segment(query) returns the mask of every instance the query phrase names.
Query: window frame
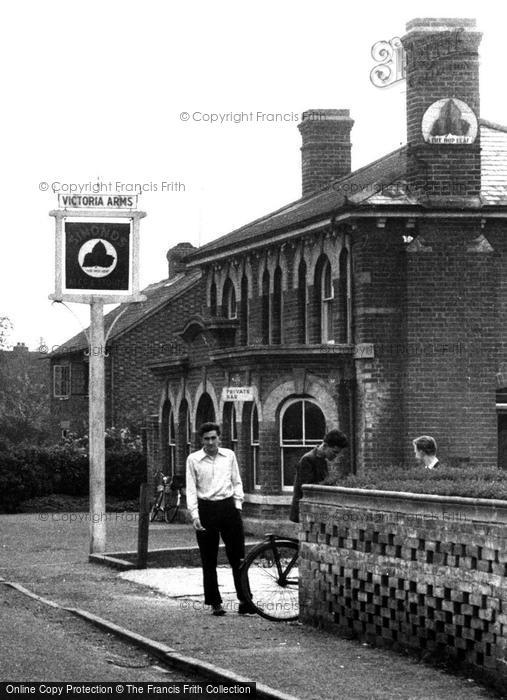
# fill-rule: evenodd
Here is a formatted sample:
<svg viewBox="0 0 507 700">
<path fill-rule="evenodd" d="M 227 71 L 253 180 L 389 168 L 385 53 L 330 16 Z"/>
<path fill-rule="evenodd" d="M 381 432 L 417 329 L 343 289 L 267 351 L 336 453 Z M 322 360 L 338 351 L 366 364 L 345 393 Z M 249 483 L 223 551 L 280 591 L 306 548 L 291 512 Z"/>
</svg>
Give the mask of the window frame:
<svg viewBox="0 0 507 700">
<path fill-rule="evenodd" d="M 211 282 L 210 289 L 210 314 L 212 317 L 216 317 L 218 312 L 218 294 L 217 285 L 214 277 Z"/>
<path fill-rule="evenodd" d="M 250 450 L 251 466 L 252 484 L 254 490 L 261 490 L 261 484 L 258 479 L 259 449 L 260 449 L 259 434 L 259 416 L 256 403 L 254 402 L 251 412 L 250 419 Z M 257 416 L 257 440 L 254 439 L 254 416 Z"/>
<path fill-rule="evenodd" d="M 170 475 L 173 476 L 175 472 L 176 460 L 176 430 L 174 416 L 174 411 L 171 404 L 171 406 L 167 420 L 168 437 L 167 450 L 168 458 L 170 466 Z"/>
<path fill-rule="evenodd" d="M 68 399 L 71 394 L 71 363 L 61 363 L 53 365 L 53 397 L 61 399 Z M 57 393 L 57 381 L 62 385 L 64 381 L 68 382 L 67 383 L 67 393 Z M 57 370 L 60 370 L 63 374 L 63 370 L 67 370 L 68 376 L 65 380 L 61 377 L 57 380 Z"/>
<path fill-rule="evenodd" d="M 333 310 L 333 304 L 335 296 L 334 289 L 331 264 L 327 255 L 320 273 L 320 305 L 321 327 L 320 331 L 322 344 L 334 344 L 335 341 L 333 337 L 334 333 L 333 322 L 332 316 Z M 329 283 L 329 290 L 325 288 Z"/>
<path fill-rule="evenodd" d="M 283 285 L 283 273 L 281 267 L 278 265 L 274 271 L 273 276 L 273 293 L 270 314 L 271 312 L 271 344 L 280 345 L 284 343 L 284 335 L 283 331 L 284 323 Z"/>
<path fill-rule="evenodd" d="M 228 278 L 225 283 L 224 287 L 225 315 L 226 319 L 235 320 L 238 318 L 238 313 L 236 292 L 234 284 L 230 278 Z"/>
<path fill-rule="evenodd" d="M 271 296 L 270 292 L 271 282 L 271 276 L 267 266 L 263 272 L 261 283 L 261 344 L 268 345 L 271 343 Z"/>
<path fill-rule="evenodd" d="M 281 492 L 293 492 L 293 484 L 289 485 L 284 485 L 284 448 L 308 448 L 308 450 L 322 443 L 322 437 L 318 439 L 307 440 L 305 435 L 306 431 L 305 408 L 304 406 L 305 402 L 310 403 L 317 407 L 320 411 L 324 420 L 324 424 L 326 427 L 326 420 L 325 415 L 317 400 L 312 397 L 306 396 L 301 396 L 297 397 L 293 397 L 285 402 L 280 410 L 279 421 L 280 472 Z M 302 405 L 302 429 L 303 435 L 301 441 L 297 443 L 294 441 L 290 443 L 284 443 L 283 438 L 283 418 L 288 408 L 299 401 Z"/>
</svg>

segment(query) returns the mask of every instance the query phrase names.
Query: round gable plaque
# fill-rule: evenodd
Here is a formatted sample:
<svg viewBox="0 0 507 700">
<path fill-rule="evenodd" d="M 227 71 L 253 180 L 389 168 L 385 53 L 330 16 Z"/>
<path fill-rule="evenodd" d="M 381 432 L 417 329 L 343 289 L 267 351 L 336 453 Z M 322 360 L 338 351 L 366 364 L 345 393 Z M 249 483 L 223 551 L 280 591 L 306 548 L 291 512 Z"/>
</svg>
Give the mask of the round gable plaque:
<svg viewBox="0 0 507 700">
<path fill-rule="evenodd" d="M 423 137 L 427 143 L 436 144 L 472 144 L 477 137 L 478 127 L 477 118 L 471 108 L 464 102 L 455 98 L 444 98 L 433 103 L 424 114 L 421 125 Z"/>
</svg>

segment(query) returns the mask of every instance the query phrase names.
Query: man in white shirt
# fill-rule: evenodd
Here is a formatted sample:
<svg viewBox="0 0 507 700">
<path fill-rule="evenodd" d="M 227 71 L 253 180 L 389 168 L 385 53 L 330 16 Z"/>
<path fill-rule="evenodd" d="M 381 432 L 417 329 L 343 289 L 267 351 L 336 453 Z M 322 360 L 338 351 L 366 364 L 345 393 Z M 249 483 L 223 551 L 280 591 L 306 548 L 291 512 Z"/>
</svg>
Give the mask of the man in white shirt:
<svg viewBox="0 0 507 700">
<path fill-rule="evenodd" d="M 227 557 L 231 566 L 239 605 L 238 613 L 243 614 L 255 612 L 246 601 L 242 592 L 240 578 L 240 567 L 245 554 L 244 534 L 241 513 L 244 497 L 242 483 L 235 452 L 220 446 L 220 427 L 214 423 L 205 423 L 198 428 L 203 448 L 189 455 L 186 464 L 186 493 L 187 505 L 195 531 L 202 561 L 205 604 L 212 606 L 213 615 L 220 616 L 225 614 L 217 580 L 217 560 L 220 535 L 225 545 Z"/>
<path fill-rule="evenodd" d="M 413 440 L 414 452 L 416 459 L 423 464 L 426 469 L 434 469 L 439 467 L 439 461 L 436 456 L 437 446 L 435 439 L 431 436 L 423 435 Z"/>
</svg>

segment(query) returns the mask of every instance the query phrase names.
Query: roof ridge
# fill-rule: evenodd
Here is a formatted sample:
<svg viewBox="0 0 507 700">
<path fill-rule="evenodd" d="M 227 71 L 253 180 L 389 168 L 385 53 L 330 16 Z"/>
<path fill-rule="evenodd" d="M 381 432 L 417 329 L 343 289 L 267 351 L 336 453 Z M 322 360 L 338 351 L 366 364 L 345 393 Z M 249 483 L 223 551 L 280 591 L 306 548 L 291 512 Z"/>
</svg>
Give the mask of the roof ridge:
<svg viewBox="0 0 507 700">
<path fill-rule="evenodd" d="M 376 165 L 398 153 L 401 153 L 407 149 L 407 144 L 405 144 L 373 161 L 372 161 L 344 176 L 333 180 L 318 190 L 306 196 L 293 201 L 276 210 L 249 222 L 240 227 L 226 233 L 198 248 L 185 258 L 187 261 L 197 257 L 205 249 L 212 248 L 224 239 L 235 234 L 239 234 L 244 230 L 248 229 L 255 225 L 263 222 L 267 222 L 272 218 L 292 208 L 296 205 L 300 205 L 311 202 L 312 199 L 320 196 L 325 192 L 334 190 L 336 184 L 344 181 Z"/>
<path fill-rule="evenodd" d="M 498 123 L 494 122 L 481 118 L 478 120 L 480 126 L 484 126 L 488 128 L 505 132 L 507 132 L 507 126 L 502 125 Z"/>
<path fill-rule="evenodd" d="M 396 153 L 400 153 L 407 149 L 408 144 L 404 144 L 396 149 L 382 156 L 377 159 L 366 164 L 355 170 L 351 171 L 348 175 L 332 180 L 328 185 L 317 192 L 313 193 L 311 196 L 315 195 L 320 194 L 326 190 L 333 189 L 336 184 L 344 181 L 356 175 L 396 154 Z"/>
<path fill-rule="evenodd" d="M 152 296 L 147 298 L 145 302 L 138 302 L 139 306 L 146 304 L 152 304 L 140 318 L 134 318 L 130 324 L 124 328 L 118 327 L 116 331 L 113 330 L 110 341 L 116 338 L 133 327 L 148 316 L 160 309 L 164 304 L 169 302 L 185 291 L 187 287 L 198 281 L 201 276 L 201 269 L 194 269 L 174 277 L 173 281 L 177 281 L 181 282 L 185 281 L 189 284 L 183 286 L 183 289 L 178 290 L 175 297 L 173 296 L 174 290 L 172 289 L 165 295 L 158 299 Z M 59 345 L 60 346 L 49 354 L 56 357 L 80 348 L 79 340 L 84 340 L 86 347 L 86 333 L 89 331 L 90 325 Z M 118 316 L 125 310 L 129 309 L 131 306 L 130 302 L 123 302 L 108 312 L 104 316 L 104 330 L 106 335 Z M 157 289 L 148 287 L 143 288 L 142 292 L 148 291 L 156 293 Z M 158 289 L 163 289 L 163 284 Z M 109 319 L 110 323 L 106 323 Z"/>
</svg>

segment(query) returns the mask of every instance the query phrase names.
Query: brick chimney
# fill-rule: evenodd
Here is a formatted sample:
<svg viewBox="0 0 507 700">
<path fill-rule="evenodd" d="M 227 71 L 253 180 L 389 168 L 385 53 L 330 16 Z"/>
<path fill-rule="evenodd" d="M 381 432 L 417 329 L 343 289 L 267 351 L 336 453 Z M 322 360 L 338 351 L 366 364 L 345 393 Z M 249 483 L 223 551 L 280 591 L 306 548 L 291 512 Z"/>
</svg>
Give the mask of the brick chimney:
<svg viewBox="0 0 507 700">
<path fill-rule="evenodd" d="M 478 124 L 480 109 L 478 50 L 482 34 L 477 31 L 475 19 L 419 19 L 408 22 L 402 43 L 406 53 L 406 75 L 407 137 L 409 148 L 408 180 L 411 187 L 433 198 L 448 198 L 479 195 L 480 190 L 480 135 Z"/>
<path fill-rule="evenodd" d="M 303 115 L 303 121 L 298 125 L 302 138 L 302 191 L 303 197 L 309 195 L 324 187 L 334 180 L 349 174 L 351 170 L 351 151 L 350 132 L 354 122 L 351 118 L 348 109 L 322 109 L 306 111 Z"/>
<path fill-rule="evenodd" d="M 186 264 L 181 260 L 197 249 L 189 242 L 181 242 L 168 250 L 166 256 L 168 263 L 168 277 L 171 279 L 177 275 L 186 271 Z"/>
</svg>

